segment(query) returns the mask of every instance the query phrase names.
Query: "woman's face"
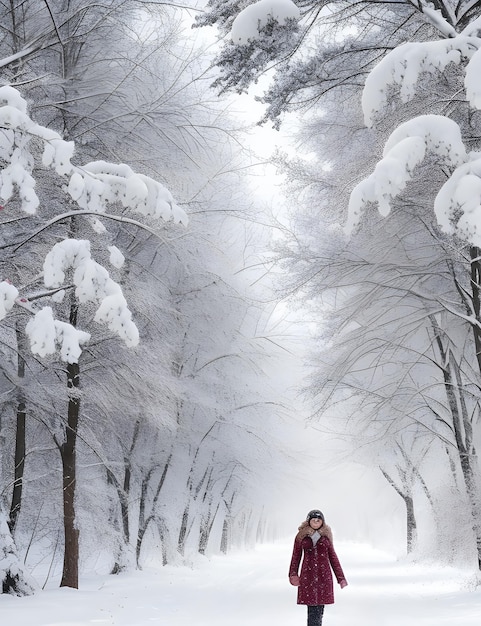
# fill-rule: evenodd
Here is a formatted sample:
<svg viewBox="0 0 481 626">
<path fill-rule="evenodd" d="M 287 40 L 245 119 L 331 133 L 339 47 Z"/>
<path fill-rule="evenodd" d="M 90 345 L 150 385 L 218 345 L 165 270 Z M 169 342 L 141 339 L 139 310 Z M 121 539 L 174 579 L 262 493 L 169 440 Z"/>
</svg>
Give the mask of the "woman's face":
<svg viewBox="0 0 481 626">
<path fill-rule="evenodd" d="M 311 518 L 309 521 L 309 523 L 310 527 L 316 530 L 318 530 L 323 524 L 323 522 L 321 518 Z"/>
</svg>

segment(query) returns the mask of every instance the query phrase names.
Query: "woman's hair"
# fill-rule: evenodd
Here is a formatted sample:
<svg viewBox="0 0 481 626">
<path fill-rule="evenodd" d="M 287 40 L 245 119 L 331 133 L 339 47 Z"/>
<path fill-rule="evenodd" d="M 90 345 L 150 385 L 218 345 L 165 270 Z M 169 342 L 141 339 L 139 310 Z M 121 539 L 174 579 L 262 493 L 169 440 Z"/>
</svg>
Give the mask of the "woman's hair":
<svg viewBox="0 0 481 626">
<path fill-rule="evenodd" d="M 325 522 L 325 518 L 323 514 L 320 510 L 316 509 L 309 511 L 306 518 L 307 523 L 308 522 L 312 519 L 316 518 L 320 519 L 324 522 Z"/>
</svg>

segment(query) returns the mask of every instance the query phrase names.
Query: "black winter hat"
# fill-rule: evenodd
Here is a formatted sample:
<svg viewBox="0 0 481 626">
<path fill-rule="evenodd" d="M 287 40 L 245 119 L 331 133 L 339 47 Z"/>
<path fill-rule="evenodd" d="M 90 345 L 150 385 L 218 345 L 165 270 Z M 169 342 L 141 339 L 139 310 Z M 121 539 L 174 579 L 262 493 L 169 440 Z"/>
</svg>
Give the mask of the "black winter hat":
<svg viewBox="0 0 481 626">
<path fill-rule="evenodd" d="M 320 510 L 316 509 L 315 510 L 311 510 L 308 514 L 306 519 L 308 522 L 312 519 L 314 518 L 318 518 L 325 522 L 325 519 L 323 514 Z"/>
</svg>

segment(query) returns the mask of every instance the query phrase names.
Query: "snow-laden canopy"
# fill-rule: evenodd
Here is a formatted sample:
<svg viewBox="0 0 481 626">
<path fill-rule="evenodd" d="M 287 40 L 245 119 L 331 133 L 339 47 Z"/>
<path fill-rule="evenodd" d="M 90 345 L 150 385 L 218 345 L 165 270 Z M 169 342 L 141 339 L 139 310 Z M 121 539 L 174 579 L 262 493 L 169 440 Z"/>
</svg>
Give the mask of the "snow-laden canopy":
<svg viewBox="0 0 481 626">
<path fill-rule="evenodd" d="M 397 47 L 389 53 L 375 66 L 366 79 L 362 99 L 362 104 L 366 126 L 372 127 L 374 115 L 382 109 L 386 103 L 390 85 L 399 88 L 402 101 L 406 102 L 412 99 L 416 92 L 416 86 L 422 73 L 429 73 L 442 72 L 449 63 L 459 64 L 468 60 L 466 70 L 464 83 L 468 102 L 474 108 L 481 109 L 481 38 L 459 35 L 453 38 L 424 42 L 409 42 Z"/>
<path fill-rule="evenodd" d="M 344 229 L 349 236 L 359 222 L 366 205 L 372 203 L 377 204 L 381 214 L 385 216 L 390 212 L 392 200 L 403 191 L 406 185 L 412 178 L 415 167 L 422 162 L 427 153 L 436 154 L 444 164 L 453 167 L 462 165 L 467 157 L 460 129 L 457 123 L 443 116 L 435 115 L 424 115 L 413 119 L 399 126 L 390 136 L 385 145 L 383 157 L 377 164 L 373 173 L 354 188 L 351 194 L 348 210 L 348 219 Z"/>
<path fill-rule="evenodd" d="M 479 226 L 481 218 L 481 164 L 479 152 L 467 154 L 458 124 L 446 117 L 435 115 L 424 115 L 404 123 L 393 132 L 386 143 L 382 159 L 376 166 L 373 173 L 355 187 L 351 193 L 345 232 L 349 235 L 357 225 L 366 204 L 376 203 L 382 216 L 389 213 L 392 201 L 405 187 L 412 177 L 415 167 L 422 162 L 427 153 L 436 153 L 444 165 L 455 170 L 438 193 L 435 203 L 435 214 L 440 228 L 447 234 L 454 234 L 474 245 L 481 246 L 481 234 Z M 402 102 L 407 102 L 414 98 L 421 75 L 443 72 L 450 63 L 459 65 L 465 63 L 464 85 L 467 101 L 472 108 L 481 109 L 481 38 L 477 36 L 478 30 L 472 25 L 459 35 L 453 30 L 446 32 L 449 38 L 425 42 L 409 42 L 397 47 L 385 56 L 368 75 L 363 91 L 362 104 L 366 126 L 372 127 L 376 114 L 384 108 L 392 87 L 398 88 Z"/>
<path fill-rule="evenodd" d="M 90 334 L 80 330 L 67 323 L 55 319 L 51 307 L 44 307 L 26 324 L 26 333 L 30 340 L 31 348 L 32 352 L 42 357 L 53 354 L 59 349 L 62 361 L 69 363 L 77 362 L 81 354 L 81 345 L 85 344 L 90 338 Z"/>
<path fill-rule="evenodd" d="M 28 150 L 28 144 L 34 136 L 40 139 L 44 145 L 42 160 L 43 166 L 52 168 L 61 176 L 69 176 L 67 191 L 80 208 L 100 213 L 104 212 L 107 204 L 119 201 L 123 206 L 143 215 L 169 220 L 186 225 L 188 221 L 186 213 L 176 204 L 170 192 L 160 183 L 146 176 L 135 173 L 127 164 L 115 164 L 102 161 L 91 162 L 79 167 L 71 163 L 75 148 L 74 143 L 63 140 L 59 134 L 32 121 L 27 112 L 27 104 L 18 91 L 10 86 L 2 86 L 0 90 L 0 126 L 8 131 L 2 134 L 0 142 L 0 157 L 9 164 L 0 172 L 0 196 L 4 202 L 9 201 L 18 189 L 22 210 L 29 214 L 35 214 L 39 205 L 39 200 L 35 191 L 35 179 L 31 176 L 33 160 Z"/>
<path fill-rule="evenodd" d="M 125 216 L 106 213 L 108 205 L 118 205 L 147 217 L 184 224 L 188 222 L 187 215 L 175 202 L 170 192 L 159 182 L 147 176 L 134 172 L 128 165 L 96 161 L 78 167 L 71 162 L 75 149 L 74 143 L 66 141 L 55 131 L 37 124 L 29 117 L 27 103 L 17 90 L 7 85 L 0 88 L 0 127 L 4 130 L 0 135 L 0 160 L 5 164 L 0 173 L 0 198 L 14 211 L 18 205 L 28 215 L 35 215 L 40 207 L 40 200 L 35 190 L 36 181 L 32 175 L 35 165 L 34 151 L 30 151 L 30 142 L 35 138 L 43 146 L 42 165 L 55 171 L 59 176 L 68 178 L 64 190 L 79 208 L 56 217 L 41 227 L 40 231 L 62 219 L 81 214 L 98 216 L 93 225 L 95 231 L 100 233 L 106 230 L 101 220 L 106 217 L 133 223 L 140 227 L 150 228 Z M 42 357 L 59 352 L 61 359 L 70 363 L 77 362 L 82 350 L 81 346 L 89 340 L 90 334 L 77 329 L 68 323 L 55 319 L 54 311 L 49 305 L 37 310 L 32 304 L 33 300 L 50 297 L 53 302 L 61 301 L 65 290 L 74 287 L 79 303 L 92 302 L 98 305 L 94 320 L 104 324 L 130 347 L 138 344 L 139 334 L 120 286 L 110 276 L 108 270 L 92 258 L 89 240 L 66 239 L 55 245 L 45 257 L 43 272 L 45 287 L 54 289 L 32 297 L 20 295 L 18 290 L 6 277 L 0 284 L 0 321 L 17 304 L 34 315 L 26 327 L 32 351 Z M 114 246 L 109 246 L 110 259 L 113 266 L 120 268 L 124 261 L 123 253 Z"/>
<path fill-rule="evenodd" d="M 477 246 L 481 246 L 481 153 L 471 153 L 468 162 L 459 166 L 438 192 L 434 205 L 434 210 L 439 224 L 444 232 L 448 234 L 455 234 Z"/>
<path fill-rule="evenodd" d="M 270 19 L 272 19 L 280 24 L 284 24 L 289 19 L 299 19 L 300 12 L 297 6 L 290 0 L 260 0 L 248 6 L 237 15 L 232 24 L 231 35 L 233 42 L 242 45 L 259 38 L 260 30 L 266 26 Z"/>
</svg>

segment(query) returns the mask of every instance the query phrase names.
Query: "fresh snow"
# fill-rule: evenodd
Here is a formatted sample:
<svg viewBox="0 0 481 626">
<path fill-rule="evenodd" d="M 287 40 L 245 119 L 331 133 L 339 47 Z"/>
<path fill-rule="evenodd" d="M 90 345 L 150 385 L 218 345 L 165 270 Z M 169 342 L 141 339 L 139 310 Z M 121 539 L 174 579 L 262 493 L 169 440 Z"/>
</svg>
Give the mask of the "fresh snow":
<svg viewBox="0 0 481 626">
<path fill-rule="evenodd" d="M 473 55 L 466 69 L 465 79 L 466 95 L 468 101 L 475 109 L 481 109 L 481 82 L 479 78 L 481 74 L 481 47 Z"/>
<path fill-rule="evenodd" d="M 297 6 L 290 0 L 260 0 L 250 5 L 249 5 L 239 13 L 233 22 L 231 30 L 231 36 L 234 43 L 242 45 L 248 44 L 252 40 L 259 38 L 260 30 L 267 25 L 269 18 L 272 18 L 280 24 L 284 24 L 289 19 L 298 19 L 300 16 L 300 12 Z"/>
<path fill-rule="evenodd" d="M 67 323 L 54 319 L 53 312 L 51 307 L 44 307 L 33 316 L 26 325 L 26 333 L 30 341 L 32 353 L 38 355 L 43 358 L 48 355 L 53 354 L 59 349 L 61 358 L 64 362 L 71 363 L 77 363 L 81 353 L 81 346 L 89 341 L 90 337 L 89 333 L 79 330 Z"/>
<path fill-rule="evenodd" d="M 415 169 L 429 152 L 438 155 L 444 165 L 457 168 L 440 191 L 435 202 L 435 213 L 440 227 L 446 234 L 455 235 L 476 246 L 481 245 L 481 230 L 479 226 L 481 214 L 479 153 L 468 154 L 463 144 L 460 127 L 454 121 L 439 115 L 422 115 L 401 125 L 392 133 L 385 146 L 383 157 L 371 175 L 359 183 L 351 192 L 347 221 L 343 229 L 349 237 L 358 225 L 366 205 L 376 203 L 382 216 L 389 214 L 392 200 L 402 192 L 412 177 Z M 394 93 L 398 92 L 402 102 L 409 102 L 417 93 L 418 82 L 423 74 L 443 73 L 449 64 L 465 64 L 465 79 L 466 101 L 475 109 L 481 109 L 481 38 L 477 36 L 479 23 L 478 27 L 468 28 L 460 36 L 442 29 L 446 34 L 454 35 L 441 40 L 422 42 L 408 42 L 397 47 L 386 55 L 371 71 L 366 80 L 362 97 L 362 106 L 366 127 L 373 126 L 375 116 L 386 107 Z M 427 12 L 438 26 L 447 25 L 439 12 L 428 8 Z"/>
<path fill-rule="evenodd" d="M 371 71 L 366 80 L 363 92 L 362 103 L 366 126 L 372 126 L 375 113 L 379 112 L 386 104 L 389 92 L 388 86 L 395 86 L 399 88 L 399 94 L 403 102 L 411 100 L 417 92 L 416 87 L 421 75 L 425 73 L 443 72 L 449 63 L 459 64 L 468 59 L 465 77 L 465 84 L 468 102 L 474 107 L 479 108 L 481 100 L 480 96 L 479 77 L 480 58 L 479 51 L 481 44 L 481 38 L 459 35 L 452 38 L 426 42 L 409 42 L 397 47 L 386 55 Z"/>
<path fill-rule="evenodd" d="M 9 281 L 0 281 L 0 320 L 2 320 L 13 307 L 19 292 Z"/>
<path fill-rule="evenodd" d="M 121 251 L 115 246 L 109 246 L 108 249 L 110 253 L 110 263 L 117 268 L 122 268 L 125 262 L 125 258 Z"/>
<path fill-rule="evenodd" d="M 155 624 L 170 626 L 267 626 L 305 626 L 307 609 L 296 604 L 296 589 L 288 584 L 287 573 L 292 544 L 289 539 L 279 543 L 259 546 L 256 550 L 200 559 L 193 567 L 168 566 L 160 567 L 149 566 L 144 569 L 116 576 L 93 576 L 81 578 L 79 590 L 54 588 L 58 581 L 48 583 L 46 590 L 34 596 L 21 598 L 0 595 L 0 612 L 2 623 L 20 626 L 87 626 L 91 625 L 148 626 Z M 481 582 L 474 572 L 447 567 L 412 564 L 366 545 L 336 541 L 336 549 L 350 585 L 341 591 L 336 584 L 336 604 L 326 607 L 323 626 L 479 626 L 481 615 L 481 586 L 476 588 L 476 581 Z"/>
<path fill-rule="evenodd" d="M 434 210 L 438 221 L 443 231 L 449 234 L 455 232 L 460 236 L 470 241 L 477 246 L 481 245 L 481 229 L 479 228 L 481 216 L 481 154 L 471 153 L 471 160 L 457 168 L 440 189 L 434 203 Z"/>
<path fill-rule="evenodd" d="M 107 324 L 111 331 L 115 333 L 125 341 L 128 346 L 138 345 L 139 337 L 138 329 L 134 323 L 120 285 L 111 279 L 107 270 L 91 258 L 90 242 L 86 240 L 66 239 L 56 244 L 46 256 L 44 263 L 44 282 L 47 287 L 61 287 L 65 280 L 65 271 L 70 268 L 74 269 L 73 282 L 76 288 L 75 293 L 80 302 L 91 302 L 100 303 L 94 319 L 98 322 Z M 34 334 L 27 329 L 30 339 L 33 352 L 42 356 L 55 353 L 55 348 L 52 343 L 53 350 L 42 353 L 33 348 L 44 343 L 42 323 L 37 323 L 30 326 L 36 330 Z M 111 250 L 111 260 L 120 262 L 119 252 L 115 247 L 116 252 Z M 35 317 L 39 317 L 40 311 Z"/>
<path fill-rule="evenodd" d="M 405 187 L 412 177 L 416 166 L 421 163 L 427 153 L 436 154 L 446 166 L 461 166 L 467 157 L 458 124 L 449 118 L 433 114 L 419 116 L 404 123 L 394 130 L 386 142 L 382 158 L 377 164 L 373 173 L 354 188 L 351 194 L 348 210 L 348 219 L 344 229 L 349 236 L 359 223 L 365 204 L 376 203 L 382 216 L 389 215 L 391 202 Z M 448 220 L 440 221 L 441 209 L 437 214 L 440 225 L 445 231 L 449 227 Z M 446 202 L 452 199 L 447 197 Z"/>
</svg>

